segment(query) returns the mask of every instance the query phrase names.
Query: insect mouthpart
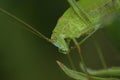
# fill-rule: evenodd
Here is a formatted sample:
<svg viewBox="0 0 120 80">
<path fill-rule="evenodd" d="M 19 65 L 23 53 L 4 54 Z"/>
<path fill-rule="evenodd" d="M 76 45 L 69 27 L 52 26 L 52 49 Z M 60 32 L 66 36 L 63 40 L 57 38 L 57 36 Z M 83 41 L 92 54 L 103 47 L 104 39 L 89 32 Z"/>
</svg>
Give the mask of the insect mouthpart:
<svg viewBox="0 0 120 80">
<path fill-rule="evenodd" d="M 59 42 L 58 41 L 54 41 L 52 42 L 54 46 L 55 45 L 57 47 L 58 47 L 60 53 L 62 53 L 67 54 L 65 53 L 69 51 L 68 47 L 67 47 L 63 45 Z"/>
<path fill-rule="evenodd" d="M 56 45 L 54 46 L 58 47 L 60 53 L 62 53 L 66 54 L 69 50 L 68 46 L 63 38 L 62 38 L 58 36 L 56 37 L 51 37 L 53 45 Z"/>
</svg>

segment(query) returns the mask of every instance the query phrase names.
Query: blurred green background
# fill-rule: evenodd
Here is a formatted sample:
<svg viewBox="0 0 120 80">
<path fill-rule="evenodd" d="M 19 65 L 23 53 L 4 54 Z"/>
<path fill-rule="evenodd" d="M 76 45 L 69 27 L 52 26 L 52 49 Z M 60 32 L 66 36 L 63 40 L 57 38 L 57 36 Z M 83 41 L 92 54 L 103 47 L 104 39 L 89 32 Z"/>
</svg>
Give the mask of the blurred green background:
<svg viewBox="0 0 120 80">
<path fill-rule="evenodd" d="M 59 53 L 56 47 L 50 43 L 49 43 L 44 40 L 39 38 L 30 32 L 25 29 L 24 29 L 23 25 L 14 20 L 2 13 L 0 13 L 0 73 L 1 75 L 0 80 L 72 80 L 63 73 L 56 63 L 56 60 L 59 60 L 67 65 L 69 65 L 68 61 L 65 55 Z M 0 0 L 0 7 L 4 9 L 18 17 L 26 22 L 31 25 L 39 31 L 45 35 L 50 38 L 50 36 L 56 24 L 57 20 L 64 12 L 69 6 L 66 0 L 14 0 Z M 93 35 L 98 41 L 104 54 L 105 59 L 109 67 L 110 66 L 120 66 L 119 61 L 120 63 L 120 45 L 119 41 L 120 37 L 120 24 L 118 18 L 117 18 L 115 22 L 108 27 L 105 28 L 100 30 L 94 35 Z M 101 69 L 102 67 L 95 48 L 93 39 L 89 38 L 81 47 L 82 51 L 84 54 L 86 62 L 89 67 L 93 69 Z M 72 56 L 77 67 L 78 67 L 78 59 L 75 54 L 73 55 L 72 53 Z M 74 53 L 78 53 L 75 51 L 71 52 Z"/>
</svg>

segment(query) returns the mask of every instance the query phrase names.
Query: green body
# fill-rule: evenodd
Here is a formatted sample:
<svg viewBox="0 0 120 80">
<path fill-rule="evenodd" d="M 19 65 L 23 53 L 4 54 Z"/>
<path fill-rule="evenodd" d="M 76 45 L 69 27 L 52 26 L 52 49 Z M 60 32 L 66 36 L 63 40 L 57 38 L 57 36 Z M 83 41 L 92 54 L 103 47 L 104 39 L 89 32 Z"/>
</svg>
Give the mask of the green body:
<svg viewBox="0 0 120 80">
<path fill-rule="evenodd" d="M 68 38 L 72 39 L 77 38 L 81 37 L 80 36 L 88 34 L 101 27 L 101 19 L 107 15 L 115 12 L 117 8 L 118 10 L 119 8 L 119 0 L 81 0 L 77 2 L 78 5 L 80 9 L 86 13 L 86 15 L 90 21 L 90 23 L 86 20 L 87 21 L 83 21 L 81 18 L 85 19 L 83 18 L 85 17 L 81 14 L 80 13 L 81 17 L 77 15 L 75 11 L 74 12 L 73 8 L 69 8 L 60 18 L 58 21 L 58 22 L 54 30 L 53 29 L 53 33 L 51 37 L 52 41 L 52 43 L 65 53 L 68 51 L 69 51 L 68 45 L 66 43 L 65 39 Z"/>
</svg>

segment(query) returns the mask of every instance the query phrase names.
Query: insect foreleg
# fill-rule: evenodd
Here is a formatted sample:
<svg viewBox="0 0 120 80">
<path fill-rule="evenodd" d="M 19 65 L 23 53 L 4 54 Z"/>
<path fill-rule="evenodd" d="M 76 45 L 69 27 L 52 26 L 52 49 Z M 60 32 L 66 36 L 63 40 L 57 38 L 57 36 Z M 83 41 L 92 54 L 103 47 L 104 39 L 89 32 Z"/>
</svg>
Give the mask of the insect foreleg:
<svg viewBox="0 0 120 80">
<path fill-rule="evenodd" d="M 0 7 L 0 12 L 1 12 L 10 17 L 22 24 L 23 24 L 25 28 L 29 30 L 29 31 L 33 33 L 39 37 L 44 39 L 49 42 L 51 42 L 51 40 L 38 31 L 35 29 L 30 25 L 26 23 L 22 20 L 12 14 L 1 8 Z"/>
<path fill-rule="evenodd" d="M 93 29 L 95 30 L 90 33 L 79 42 L 77 43 L 80 45 L 83 43 L 95 33 L 99 28 L 99 27 L 95 29 Z M 92 28 L 94 27 L 90 27 L 86 29 L 81 32 L 82 33 L 86 32 L 87 31 Z M 76 48 L 76 46 L 72 46 L 71 49 L 72 50 Z"/>
<path fill-rule="evenodd" d="M 71 66 L 73 70 L 77 70 L 76 69 L 74 65 L 73 61 L 69 52 L 66 53 L 66 54 L 70 63 Z"/>
<path fill-rule="evenodd" d="M 82 56 L 79 44 L 76 39 L 73 39 L 73 41 L 75 44 L 78 50 L 78 52 L 80 55 L 81 62 L 83 65 L 84 70 L 88 78 L 88 80 L 90 80 L 90 75 L 87 70 L 87 67 L 84 61 L 83 54 Z"/>
<path fill-rule="evenodd" d="M 90 33 L 83 39 L 77 44 L 81 45 L 83 43 L 94 34 L 97 30 L 94 30 L 94 31 Z"/>
</svg>

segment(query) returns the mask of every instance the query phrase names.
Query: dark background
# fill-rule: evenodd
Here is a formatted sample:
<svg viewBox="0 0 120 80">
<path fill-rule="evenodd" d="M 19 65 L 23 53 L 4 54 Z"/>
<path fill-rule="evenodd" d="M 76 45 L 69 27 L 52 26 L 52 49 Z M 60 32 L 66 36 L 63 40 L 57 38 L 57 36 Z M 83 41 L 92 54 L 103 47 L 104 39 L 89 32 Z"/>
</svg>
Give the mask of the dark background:
<svg viewBox="0 0 120 80">
<path fill-rule="evenodd" d="M 59 60 L 67 65 L 69 65 L 66 55 L 59 53 L 56 47 L 50 43 L 49 43 L 44 40 L 39 38 L 30 32 L 25 29 L 23 25 L 12 19 L 4 14 L 0 12 L 0 70 L 1 78 L 0 80 L 72 80 L 64 74 L 57 64 L 55 60 Z M 55 26 L 58 18 L 60 17 L 69 6 L 66 0 L 0 0 L 0 7 L 4 9 L 23 20 L 32 26 L 45 35 L 50 38 L 50 37 Z M 120 47 L 119 43 L 120 35 L 119 37 L 120 32 L 119 21 L 118 17 L 114 22 L 115 23 L 108 26 L 110 27 L 107 27 L 98 31 L 93 37 L 96 37 L 99 43 L 104 54 L 105 59 L 109 67 L 114 66 L 119 66 L 120 58 L 120 53 L 119 55 Z M 94 40 L 90 38 L 82 45 L 81 46 L 82 52 L 84 55 L 87 64 L 90 68 L 95 69 L 101 69 L 102 67 L 96 51 L 96 47 L 94 45 Z M 78 56 L 72 54 L 73 59 L 76 64 L 77 68 L 78 66 Z M 78 53 L 75 51 L 71 52 L 74 53 Z"/>
</svg>

